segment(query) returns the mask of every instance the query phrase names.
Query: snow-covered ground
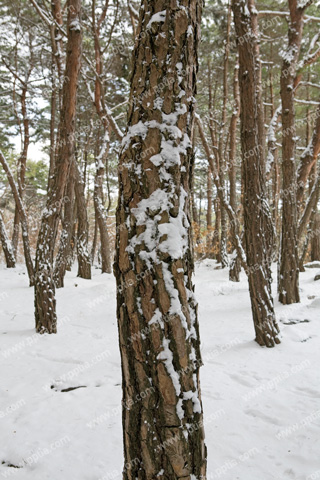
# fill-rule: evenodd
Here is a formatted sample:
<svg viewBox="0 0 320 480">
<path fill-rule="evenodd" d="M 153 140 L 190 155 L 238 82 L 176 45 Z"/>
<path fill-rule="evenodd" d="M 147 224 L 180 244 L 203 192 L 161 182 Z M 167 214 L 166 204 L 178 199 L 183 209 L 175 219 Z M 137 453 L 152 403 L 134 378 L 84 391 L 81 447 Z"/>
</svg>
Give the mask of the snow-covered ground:
<svg viewBox="0 0 320 480">
<path fill-rule="evenodd" d="M 121 376 L 115 308 L 115 281 L 111 275 L 102 275 L 95 269 L 92 282 L 77 278 L 75 271 L 67 274 L 66 287 L 57 292 L 59 327 L 58 335 L 37 335 L 34 331 L 33 306 L 33 290 L 29 287 L 24 267 L 9 271 L 0 266 L 0 477 L 27 480 L 121 480 L 122 461 L 121 398 Z M 208 479 L 235 480 L 269 480 L 273 479 L 320 480 L 320 281 L 313 280 L 319 269 L 309 269 L 301 275 L 301 304 L 289 306 L 275 305 L 282 332 L 282 344 L 273 349 L 262 348 L 255 344 L 246 277 L 238 284 L 228 282 L 228 272 L 216 269 L 214 261 L 206 261 L 197 266 L 195 276 L 204 363 L 201 373 L 202 394 L 204 403 L 206 439 L 208 450 Z"/>
</svg>

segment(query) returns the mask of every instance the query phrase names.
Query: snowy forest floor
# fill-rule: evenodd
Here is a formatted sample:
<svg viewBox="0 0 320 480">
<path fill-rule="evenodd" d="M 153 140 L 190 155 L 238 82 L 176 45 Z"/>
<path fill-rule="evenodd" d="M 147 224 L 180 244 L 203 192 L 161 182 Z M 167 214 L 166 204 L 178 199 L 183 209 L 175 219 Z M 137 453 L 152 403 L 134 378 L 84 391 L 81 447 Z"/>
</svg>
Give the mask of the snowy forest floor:
<svg viewBox="0 0 320 480">
<path fill-rule="evenodd" d="M 121 480 L 122 461 L 121 392 L 121 375 L 115 307 L 116 288 L 113 275 L 101 275 L 99 270 L 93 270 L 93 281 L 76 278 L 76 270 L 67 274 L 65 288 L 57 291 L 58 335 L 37 335 L 34 331 L 33 304 L 33 289 L 29 287 L 24 267 L 8 270 L 0 266 L 0 363 L 1 367 L 0 390 L 0 478 L 43 480 Z M 282 331 L 282 344 L 273 349 L 261 348 L 255 343 L 246 276 L 242 272 L 241 283 L 228 282 L 228 272 L 217 269 L 214 261 L 207 260 L 197 266 L 195 278 L 204 365 L 201 370 L 201 380 L 208 454 L 208 479 L 235 480 L 320 479 L 320 281 L 315 282 L 314 277 L 320 270 L 313 268 L 301 274 L 301 304 L 284 306 L 276 302 L 277 317 Z"/>
</svg>

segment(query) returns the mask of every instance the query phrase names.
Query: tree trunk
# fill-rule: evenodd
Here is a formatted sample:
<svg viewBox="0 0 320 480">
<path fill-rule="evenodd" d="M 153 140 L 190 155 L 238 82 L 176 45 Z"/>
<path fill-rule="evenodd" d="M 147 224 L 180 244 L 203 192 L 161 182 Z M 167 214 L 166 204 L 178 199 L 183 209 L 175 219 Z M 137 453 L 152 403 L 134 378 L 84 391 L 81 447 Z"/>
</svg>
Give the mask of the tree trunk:
<svg viewBox="0 0 320 480">
<path fill-rule="evenodd" d="M 100 251 L 101 257 L 102 273 L 112 273 L 112 268 L 110 246 L 108 229 L 107 224 L 107 218 L 104 205 L 103 185 L 103 181 L 105 173 L 104 165 L 98 160 L 96 163 L 96 173 L 94 187 L 94 206 L 95 210 L 96 220 L 98 224 L 100 236 Z"/>
<path fill-rule="evenodd" d="M 51 187 L 48 193 L 47 204 L 42 220 L 37 244 L 36 259 L 35 310 L 36 330 L 41 333 L 57 333 L 57 323 L 55 293 L 52 268 L 54 248 L 62 202 L 68 177 L 70 166 L 74 161 L 75 139 L 75 124 L 77 89 L 78 76 L 80 68 L 81 48 L 81 31 L 80 20 L 81 0 L 68 0 L 67 5 L 68 16 L 67 25 L 67 49 L 65 79 L 62 96 L 63 97 L 59 129 L 60 133 L 59 150 L 56 160 L 54 174 Z"/>
<path fill-rule="evenodd" d="M 24 251 L 25 260 L 29 278 L 29 285 L 33 286 L 35 281 L 34 274 L 34 269 L 32 260 L 31 255 L 29 237 L 27 216 L 21 199 L 19 193 L 18 188 L 14 180 L 14 178 L 10 168 L 4 156 L 0 150 L 0 162 L 6 174 L 15 200 L 15 204 L 17 207 L 19 213 L 19 217 L 22 231 L 22 236 Z"/>
<path fill-rule="evenodd" d="M 241 131 L 243 196 L 244 216 L 244 234 L 246 249 L 249 287 L 253 317 L 257 343 L 262 346 L 272 347 L 279 342 L 279 329 L 276 321 L 271 290 L 271 257 L 273 242 L 273 229 L 271 216 L 266 199 L 266 174 L 264 148 L 265 143 L 264 132 L 264 119 L 261 96 L 261 68 L 258 42 L 259 34 L 258 30 L 257 13 L 253 0 L 233 0 L 232 2 L 239 54 L 239 74 L 241 109 Z"/>
<path fill-rule="evenodd" d="M 75 180 L 74 165 L 71 165 L 70 168 L 64 204 L 64 211 L 63 226 L 60 238 L 60 243 L 55 265 L 54 274 L 54 281 L 56 288 L 60 288 L 64 287 L 64 278 L 66 271 L 68 257 L 70 253 L 74 218 L 73 216 L 74 210 L 74 198 Z"/>
<path fill-rule="evenodd" d="M 288 47 L 282 64 L 280 84 L 281 88 L 282 118 L 282 188 L 283 192 L 282 199 L 282 221 L 281 254 L 278 287 L 279 285 L 279 301 L 284 304 L 296 303 L 300 301 L 299 288 L 299 266 L 297 244 L 297 207 L 295 153 L 296 138 L 295 125 L 294 90 L 294 83 L 296 75 L 296 66 L 299 56 L 300 51 L 303 27 L 303 17 L 304 9 L 299 7 L 296 0 L 289 0 L 290 18 L 290 22 L 288 34 Z"/>
<path fill-rule="evenodd" d="M 98 235 L 98 225 L 96 217 L 96 214 L 95 216 L 94 231 L 94 235 L 92 243 L 91 254 L 91 265 L 94 265 L 94 263 L 96 252 L 97 243 Z"/>
<path fill-rule="evenodd" d="M 207 232 L 206 243 L 207 255 L 209 258 L 213 258 L 212 251 L 212 205 L 213 201 L 212 186 L 212 174 L 210 166 L 208 164 L 207 179 L 207 216 L 206 214 L 207 222 Z"/>
<path fill-rule="evenodd" d="M 25 187 L 25 178 L 27 157 L 30 140 L 29 133 L 29 121 L 26 104 L 27 86 L 22 88 L 21 101 L 21 111 L 23 119 L 23 148 L 20 156 L 18 162 L 18 188 L 19 196 L 23 202 L 24 191 Z M 16 204 L 15 211 L 13 233 L 12 242 L 13 248 L 13 252 L 16 258 L 17 253 L 19 238 L 19 210 Z M 27 78 L 30 77 L 28 73 Z"/>
<path fill-rule="evenodd" d="M 309 176 L 312 170 L 316 163 L 318 156 L 320 152 L 320 102 L 316 114 L 316 119 L 312 137 L 309 144 L 303 153 L 301 157 L 298 172 L 298 181 L 297 200 L 298 206 L 302 201 L 306 183 Z M 308 126 L 310 124 L 307 122 Z"/>
<path fill-rule="evenodd" d="M 78 226 L 77 239 L 78 272 L 78 277 L 86 279 L 91 279 L 91 265 L 90 258 L 88 250 L 88 241 L 89 225 L 87 215 L 87 210 L 86 206 L 84 182 L 80 173 L 78 165 L 75 165 L 75 187 L 77 207 Z"/>
<path fill-rule="evenodd" d="M 165 0 L 156 5 L 152 1 L 142 0 L 135 49 L 127 133 L 123 140 L 119 171 L 120 189 L 117 213 L 117 244 L 115 268 L 117 283 L 117 309 L 123 381 L 123 417 L 125 468 L 123 474 L 123 480 L 174 480 L 206 477 L 206 449 L 204 443 L 203 419 L 199 379 L 199 368 L 201 364 L 197 312 L 192 283 L 193 259 L 191 242 L 190 177 L 192 154 L 191 135 L 194 112 L 195 81 L 197 69 L 197 50 L 200 33 L 201 0 L 190 0 L 185 6 Z"/>
<path fill-rule="evenodd" d="M 7 234 L 7 233 L 1 211 L 0 212 L 0 239 L 3 251 L 5 256 L 6 264 L 7 268 L 15 268 L 15 257 L 13 251 L 12 245 Z"/>
<path fill-rule="evenodd" d="M 316 213 L 313 223 L 312 235 L 311 244 L 311 261 L 319 261 L 320 259 L 320 213 Z"/>
<path fill-rule="evenodd" d="M 227 27 L 224 56 L 223 79 L 223 99 L 220 130 L 219 135 L 218 149 L 219 153 L 219 173 L 221 186 L 226 192 L 226 161 L 224 151 L 224 136 L 226 123 L 227 113 L 228 83 L 228 79 L 229 71 L 228 73 L 229 61 L 229 45 L 230 39 L 231 19 L 232 15 L 231 4 L 228 8 Z M 227 213 L 223 205 L 221 205 L 221 232 L 220 245 L 221 265 L 222 269 L 227 267 L 229 263 L 227 251 L 228 227 L 228 220 Z"/>
</svg>

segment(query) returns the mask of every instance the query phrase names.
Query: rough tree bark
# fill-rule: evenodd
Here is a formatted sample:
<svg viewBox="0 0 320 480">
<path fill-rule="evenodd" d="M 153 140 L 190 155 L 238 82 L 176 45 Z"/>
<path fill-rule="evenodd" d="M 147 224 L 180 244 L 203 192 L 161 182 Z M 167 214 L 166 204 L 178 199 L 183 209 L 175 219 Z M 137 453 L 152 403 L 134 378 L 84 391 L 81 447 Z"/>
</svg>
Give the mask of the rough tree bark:
<svg viewBox="0 0 320 480">
<path fill-rule="evenodd" d="M 199 379 L 200 356 L 197 312 L 192 283 L 193 259 L 191 243 L 190 178 L 192 155 L 191 135 L 194 112 L 195 83 L 197 68 L 197 50 L 200 32 L 201 0 L 177 1 L 161 0 L 156 3 L 142 0 L 135 49 L 127 132 L 123 140 L 119 170 L 120 189 L 117 213 L 117 234 L 115 270 L 117 282 L 117 309 L 123 381 L 123 418 L 125 466 L 123 480 L 155 480 L 199 479 L 206 477 L 206 451 L 204 443 L 202 408 Z M 142 400 L 135 403 L 138 394 Z"/>
<path fill-rule="evenodd" d="M 299 265 L 297 243 L 297 206 L 296 183 L 295 148 L 296 144 L 295 121 L 294 92 L 294 83 L 296 75 L 296 67 L 300 52 L 303 29 L 303 16 L 305 7 L 300 6 L 298 0 L 289 0 L 290 22 L 288 33 L 288 46 L 283 59 L 280 82 L 281 91 L 282 117 L 282 186 L 283 193 L 282 198 L 282 220 L 281 253 L 278 285 L 279 291 L 279 301 L 284 304 L 296 303 L 300 301 L 299 288 Z"/>
<path fill-rule="evenodd" d="M 261 95 L 261 69 L 259 47 L 259 37 L 257 15 L 254 0 L 233 0 L 232 5 L 234 17 L 239 55 L 239 77 L 241 108 L 242 179 L 243 183 L 244 231 L 248 270 L 247 270 L 252 311 L 257 343 L 262 346 L 272 347 L 279 342 L 279 329 L 276 321 L 271 290 L 271 260 L 273 241 L 273 227 L 265 190 L 266 183 L 264 123 L 264 119 Z"/>
<path fill-rule="evenodd" d="M 1 211 L 0 212 L 0 239 L 3 251 L 5 256 L 6 264 L 7 268 L 15 268 L 15 257 L 13 252 L 13 248 L 8 236 L 3 218 Z"/>
<path fill-rule="evenodd" d="M 66 60 L 65 79 L 62 96 L 62 106 L 60 118 L 60 132 L 59 151 L 56 159 L 54 173 L 47 200 L 46 208 L 43 215 L 37 245 L 36 256 L 35 309 L 36 330 L 41 333 L 57 333 L 57 323 L 55 293 L 52 269 L 54 248 L 63 197 L 71 163 L 74 162 L 76 101 L 77 95 L 77 81 L 80 68 L 81 48 L 81 29 L 80 22 L 81 0 L 68 0 L 67 5 L 68 16 L 67 23 L 67 33 L 68 37 L 66 50 L 67 50 Z"/>
<path fill-rule="evenodd" d="M 64 288 L 64 279 L 67 267 L 68 257 L 70 253 L 70 247 L 72 236 L 74 217 L 73 218 L 74 210 L 74 198 L 75 182 L 74 163 L 70 167 L 67 186 L 66 189 L 64 201 L 64 212 L 62 224 L 62 230 L 61 232 L 59 250 L 56 259 L 54 271 L 54 281 L 56 288 Z"/>
</svg>

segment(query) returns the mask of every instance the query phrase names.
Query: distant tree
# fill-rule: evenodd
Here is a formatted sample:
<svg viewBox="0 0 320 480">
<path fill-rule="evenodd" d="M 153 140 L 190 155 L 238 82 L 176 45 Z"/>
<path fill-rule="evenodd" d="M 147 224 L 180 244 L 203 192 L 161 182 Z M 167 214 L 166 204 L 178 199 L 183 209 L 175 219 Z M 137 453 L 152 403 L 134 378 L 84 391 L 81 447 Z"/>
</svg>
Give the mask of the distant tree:
<svg viewBox="0 0 320 480">
<path fill-rule="evenodd" d="M 147 0 L 142 0 L 133 58 L 134 62 L 129 103 L 128 125 L 121 152 L 119 170 L 120 189 L 117 213 L 117 233 L 115 271 L 117 282 L 117 305 L 123 384 L 123 430 L 125 465 L 123 476 L 125 480 L 145 479 L 152 480 L 206 478 L 206 450 L 204 442 L 203 419 L 199 379 L 199 368 L 201 364 L 197 311 L 192 282 L 193 262 L 190 223 L 190 173 L 192 169 L 192 132 L 194 116 L 194 99 L 196 92 L 197 54 L 200 32 L 201 0 L 176 3 L 166 0 L 156 4 Z"/>
<path fill-rule="evenodd" d="M 266 173 L 265 150 L 264 119 L 261 92 L 261 68 L 258 38 L 259 34 L 256 8 L 253 0 L 233 0 L 232 5 L 239 52 L 239 77 L 241 108 L 240 118 L 241 122 L 242 172 L 244 220 L 244 235 L 246 250 L 249 287 L 254 324 L 256 335 L 256 341 L 262 346 L 272 347 L 280 342 L 279 337 L 279 328 L 276 321 L 271 286 L 271 264 L 274 241 L 274 231 L 270 212 L 266 197 Z"/>
</svg>

